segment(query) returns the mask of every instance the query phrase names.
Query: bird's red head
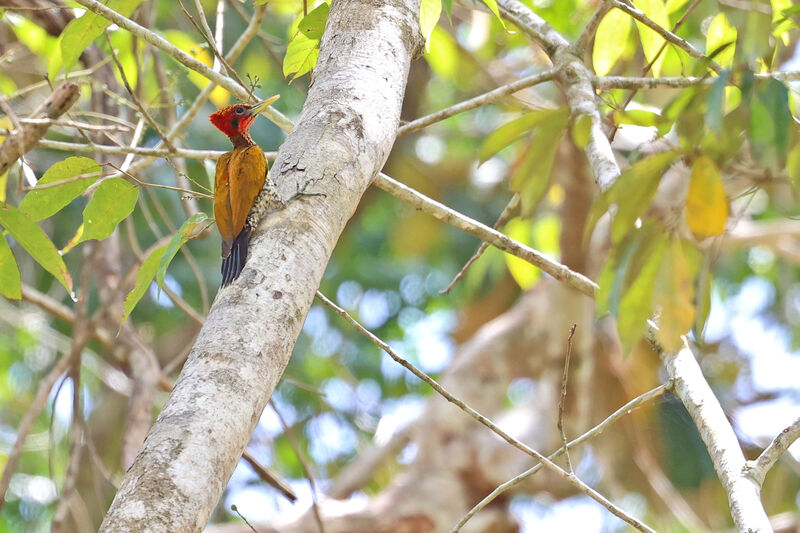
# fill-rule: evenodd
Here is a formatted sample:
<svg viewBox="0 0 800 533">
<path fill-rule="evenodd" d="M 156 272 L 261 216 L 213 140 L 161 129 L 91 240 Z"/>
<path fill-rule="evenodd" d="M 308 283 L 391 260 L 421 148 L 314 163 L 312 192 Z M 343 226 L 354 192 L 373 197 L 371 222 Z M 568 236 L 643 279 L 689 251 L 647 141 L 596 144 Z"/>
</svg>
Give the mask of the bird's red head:
<svg viewBox="0 0 800 533">
<path fill-rule="evenodd" d="M 233 139 L 239 136 L 248 137 L 250 127 L 258 115 L 267 107 L 280 97 L 277 95 L 252 105 L 242 104 L 234 104 L 223 108 L 210 115 L 209 119 L 211 123 L 231 139 Z"/>
</svg>

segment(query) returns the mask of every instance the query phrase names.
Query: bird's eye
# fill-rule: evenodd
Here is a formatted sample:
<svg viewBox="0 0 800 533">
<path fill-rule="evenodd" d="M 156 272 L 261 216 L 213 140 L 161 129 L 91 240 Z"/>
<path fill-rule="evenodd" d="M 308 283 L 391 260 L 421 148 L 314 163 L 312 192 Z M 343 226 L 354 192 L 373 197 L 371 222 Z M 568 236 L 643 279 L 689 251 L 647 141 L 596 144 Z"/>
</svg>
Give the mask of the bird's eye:
<svg viewBox="0 0 800 533">
<path fill-rule="evenodd" d="M 242 106 L 237 106 L 234 111 L 235 114 L 238 115 L 243 115 L 245 112 L 245 108 Z"/>
</svg>

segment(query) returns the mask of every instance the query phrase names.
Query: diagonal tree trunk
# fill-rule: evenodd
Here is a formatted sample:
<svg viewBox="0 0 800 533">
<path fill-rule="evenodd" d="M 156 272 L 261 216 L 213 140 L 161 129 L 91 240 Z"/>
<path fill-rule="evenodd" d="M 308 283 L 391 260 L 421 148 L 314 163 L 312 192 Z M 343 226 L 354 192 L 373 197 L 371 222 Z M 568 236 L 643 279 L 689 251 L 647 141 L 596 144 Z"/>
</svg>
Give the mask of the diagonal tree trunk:
<svg viewBox="0 0 800 533">
<path fill-rule="evenodd" d="M 397 0 L 381 2 L 333 1 L 312 86 L 297 125 L 280 150 L 271 174 L 286 197 L 308 185 L 307 191 L 325 194 L 293 201 L 284 211 L 272 214 L 255 235 L 248 264 L 238 281 L 219 293 L 167 403 L 126 475 L 101 527 L 101 531 L 200 531 L 205 525 L 245 447 L 267 401 L 281 377 L 334 246 L 363 193 L 388 156 L 395 137 L 410 62 L 421 46 L 417 20 L 418 2 Z"/>
</svg>

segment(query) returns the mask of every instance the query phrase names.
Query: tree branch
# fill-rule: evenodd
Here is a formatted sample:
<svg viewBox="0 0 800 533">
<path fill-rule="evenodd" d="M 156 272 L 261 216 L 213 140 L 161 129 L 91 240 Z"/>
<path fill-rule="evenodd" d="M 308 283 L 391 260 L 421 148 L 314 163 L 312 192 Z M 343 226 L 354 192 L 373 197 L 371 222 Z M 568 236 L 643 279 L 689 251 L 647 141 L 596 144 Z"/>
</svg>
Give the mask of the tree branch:
<svg viewBox="0 0 800 533">
<path fill-rule="evenodd" d="M 762 486 L 767 473 L 777 461 L 800 436 L 800 417 L 778 434 L 768 446 L 755 461 L 749 461 L 745 468 L 745 473 L 757 482 L 759 486 Z"/>
<path fill-rule="evenodd" d="M 0 147 L 0 176 L 7 172 L 11 165 L 20 157 L 36 146 L 37 142 L 43 137 L 50 124 L 46 123 L 24 124 L 21 129 L 17 129 L 14 134 L 7 137 Z M 63 114 L 78 100 L 80 93 L 78 85 L 71 82 L 64 82 L 54 90 L 50 97 L 31 113 L 30 118 L 57 119 Z"/>
<path fill-rule="evenodd" d="M 771 532 L 769 521 L 760 498 L 760 485 L 745 472 L 746 461 L 736 436 L 722 408 L 706 380 L 690 348 L 684 338 L 684 348 L 676 354 L 666 353 L 655 343 L 670 377 L 674 383 L 673 392 L 683 403 L 693 420 L 707 448 L 717 474 L 727 494 L 733 519 L 739 531 L 758 532 Z"/>
</svg>

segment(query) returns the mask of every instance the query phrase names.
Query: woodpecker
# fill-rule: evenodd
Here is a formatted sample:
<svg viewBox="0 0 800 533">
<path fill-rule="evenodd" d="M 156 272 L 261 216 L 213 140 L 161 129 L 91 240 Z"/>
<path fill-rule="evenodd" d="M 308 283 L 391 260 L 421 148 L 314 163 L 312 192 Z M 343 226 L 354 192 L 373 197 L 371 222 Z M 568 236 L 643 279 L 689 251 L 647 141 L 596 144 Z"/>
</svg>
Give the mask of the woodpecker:
<svg viewBox="0 0 800 533">
<path fill-rule="evenodd" d="M 221 156 L 217 163 L 215 178 L 214 199 L 215 219 L 222 238 L 222 287 L 226 286 L 239 276 L 247 259 L 250 236 L 266 211 L 275 208 L 283 208 L 286 204 L 280 197 L 274 184 L 268 175 L 268 166 L 263 151 L 250 137 L 249 130 L 256 118 L 265 108 L 278 99 L 277 95 L 252 105 L 238 104 L 227 106 L 210 115 L 210 122 L 231 140 L 234 148 Z"/>
</svg>

